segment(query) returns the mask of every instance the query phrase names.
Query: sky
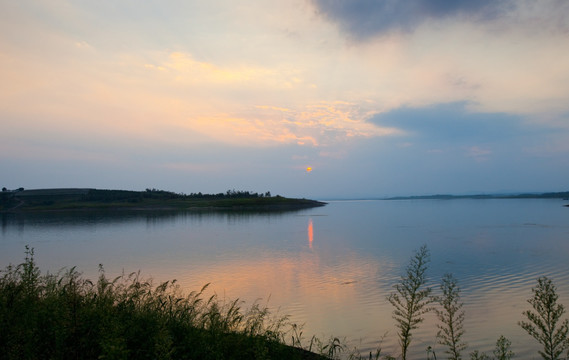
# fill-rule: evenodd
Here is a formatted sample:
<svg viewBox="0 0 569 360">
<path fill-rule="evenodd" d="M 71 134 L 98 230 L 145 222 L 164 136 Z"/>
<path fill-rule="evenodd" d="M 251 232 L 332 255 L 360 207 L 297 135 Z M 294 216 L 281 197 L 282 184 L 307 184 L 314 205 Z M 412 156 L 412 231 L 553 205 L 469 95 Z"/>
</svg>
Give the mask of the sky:
<svg viewBox="0 0 569 360">
<path fill-rule="evenodd" d="M 183 193 L 217 193 L 232 189 L 320 199 L 361 198 L 407 195 L 569 191 L 569 0 L 280 0 L 199 0 L 0 0 L 0 186 L 14 189 L 77 187 L 138 190 L 153 188 Z"/>
</svg>

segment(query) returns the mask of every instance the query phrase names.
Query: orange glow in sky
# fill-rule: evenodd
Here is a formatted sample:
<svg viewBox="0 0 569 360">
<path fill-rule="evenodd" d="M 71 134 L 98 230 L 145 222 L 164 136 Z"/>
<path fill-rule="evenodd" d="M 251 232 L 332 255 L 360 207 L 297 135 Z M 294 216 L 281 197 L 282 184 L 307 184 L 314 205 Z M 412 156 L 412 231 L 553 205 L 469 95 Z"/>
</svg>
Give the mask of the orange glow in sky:
<svg viewBox="0 0 569 360">
<path fill-rule="evenodd" d="M 179 193 L 218 193 L 230 189 L 270 190 L 294 198 L 371 197 L 390 195 L 509 191 L 562 191 L 569 173 L 569 60 L 569 46 L 559 46 L 569 41 L 569 0 L 515 1 L 516 6 L 500 8 L 503 1 L 455 2 L 445 12 L 426 6 L 411 12 L 403 10 L 408 2 L 393 1 L 394 6 L 378 6 L 376 1 L 124 1 L 117 7 L 113 1 L 65 1 L 65 6 L 50 6 L 47 0 L 0 1 L 0 161 L 1 187 L 143 189 L 149 186 Z M 390 19 L 386 22 L 370 24 L 368 19 Z M 456 181 L 455 173 L 461 173 L 466 181 Z M 492 169 L 507 168 L 496 177 Z M 525 141 L 531 128 L 532 146 Z M 500 28 L 500 37 L 488 30 Z M 353 174 L 359 174 L 355 187 Z"/>
</svg>

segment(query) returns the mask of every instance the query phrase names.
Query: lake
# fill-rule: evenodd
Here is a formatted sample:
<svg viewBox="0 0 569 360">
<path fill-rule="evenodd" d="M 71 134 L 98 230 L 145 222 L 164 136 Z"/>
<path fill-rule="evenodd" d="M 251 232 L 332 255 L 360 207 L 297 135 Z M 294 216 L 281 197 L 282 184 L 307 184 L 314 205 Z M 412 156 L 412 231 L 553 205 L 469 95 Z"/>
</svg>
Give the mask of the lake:
<svg viewBox="0 0 569 360">
<path fill-rule="evenodd" d="M 556 284 L 561 303 L 569 307 L 569 208 L 563 207 L 566 201 L 532 199 L 454 200 L 334 201 L 323 207 L 284 213 L 88 213 L 9 214 L 1 217 L 0 246 L 0 268 L 23 262 L 26 243 L 35 249 L 36 260 L 42 271 L 56 272 L 64 267 L 76 266 L 87 277 L 96 279 L 99 264 L 103 264 L 108 276 L 141 270 L 143 277 L 152 277 L 156 282 L 176 279 L 187 292 L 198 290 L 207 282 L 220 297 L 230 300 L 240 298 L 248 304 L 258 301 L 282 315 L 288 314 L 295 323 L 303 324 L 305 345 L 314 334 L 324 340 L 332 336 L 346 339 L 364 353 L 381 345 L 384 351 L 398 356 L 395 322 L 392 318 L 393 308 L 386 299 L 404 271 L 414 251 L 425 243 L 432 254 L 428 275 L 436 293 L 442 274 L 450 272 L 458 279 L 466 314 L 464 339 L 469 345 L 464 355 L 476 349 L 491 354 L 496 340 L 502 333 L 512 341 L 512 349 L 519 358 L 538 358 L 539 345 L 517 325 L 523 311 L 531 308 L 527 301 L 538 277 L 548 275 Z M 432 345 L 439 358 L 444 358 L 444 348 L 436 343 L 436 320 L 434 314 L 428 314 L 424 323 L 414 332 L 410 351 L 413 358 L 425 358 L 425 349 Z"/>
</svg>

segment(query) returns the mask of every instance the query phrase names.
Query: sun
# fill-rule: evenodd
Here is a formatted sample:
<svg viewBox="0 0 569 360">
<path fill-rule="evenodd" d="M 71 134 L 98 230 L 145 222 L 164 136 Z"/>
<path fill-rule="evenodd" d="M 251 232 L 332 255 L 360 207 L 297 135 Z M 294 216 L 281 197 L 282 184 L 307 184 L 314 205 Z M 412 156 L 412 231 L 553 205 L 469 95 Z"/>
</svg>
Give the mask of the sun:
<svg viewBox="0 0 569 360">
<path fill-rule="evenodd" d="M 311 172 L 312 171 L 312 167 L 307 167 L 306 170 L 306 172 Z"/>
</svg>

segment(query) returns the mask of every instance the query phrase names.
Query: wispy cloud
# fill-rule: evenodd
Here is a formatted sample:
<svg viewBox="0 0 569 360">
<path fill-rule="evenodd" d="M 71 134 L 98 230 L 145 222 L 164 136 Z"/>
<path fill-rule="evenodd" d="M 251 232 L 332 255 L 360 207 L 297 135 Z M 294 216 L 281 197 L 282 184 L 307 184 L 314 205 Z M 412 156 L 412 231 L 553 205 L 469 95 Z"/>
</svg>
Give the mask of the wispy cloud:
<svg viewBox="0 0 569 360">
<path fill-rule="evenodd" d="M 472 158 L 476 161 L 478 162 L 482 162 L 487 161 L 490 156 L 491 156 L 492 152 L 490 149 L 486 148 L 482 148 L 478 146 L 473 146 L 467 149 L 467 156 L 468 156 Z"/>
<path fill-rule="evenodd" d="M 369 122 L 369 115 L 357 105 L 343 102 L 323 102 L 311 105 L 307 105 L 297 110 L 264 105 L 256 106 L 250 110 L 244 110 L 238 118 L 227 114 L 218 117 L 190 118 L 185 125 L 195 131 L 201 132 L 220 141 L 237 144 L 260 145 L 274 145 L 290 143 L 301 145 L 320 146 L 332 146 L 352 139 L 378 137 L 396 135 L 400 133 L 398 129 L 391 127 L 377 125 Z"/>
</svg>

